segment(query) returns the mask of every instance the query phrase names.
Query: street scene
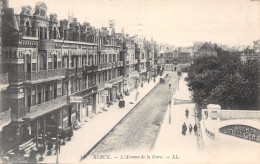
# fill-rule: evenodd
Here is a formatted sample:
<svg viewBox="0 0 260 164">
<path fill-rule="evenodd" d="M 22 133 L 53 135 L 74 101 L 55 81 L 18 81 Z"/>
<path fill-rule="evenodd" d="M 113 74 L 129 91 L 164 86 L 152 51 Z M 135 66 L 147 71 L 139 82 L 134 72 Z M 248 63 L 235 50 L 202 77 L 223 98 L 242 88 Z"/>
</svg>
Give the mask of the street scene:
<svg viewBox="0 0 260 164">
<path fill-rule="evenodd" d="M 257 164 L 260 160 L 260 15 L 260 1 L 240 0 L 235 1 L 193 0 L 83 0 L 0 0 L 0 163 L 94 163 L 98 164 L 115 163 L 160 163 L 229 164 L 244 163 Z"/>
</svg>

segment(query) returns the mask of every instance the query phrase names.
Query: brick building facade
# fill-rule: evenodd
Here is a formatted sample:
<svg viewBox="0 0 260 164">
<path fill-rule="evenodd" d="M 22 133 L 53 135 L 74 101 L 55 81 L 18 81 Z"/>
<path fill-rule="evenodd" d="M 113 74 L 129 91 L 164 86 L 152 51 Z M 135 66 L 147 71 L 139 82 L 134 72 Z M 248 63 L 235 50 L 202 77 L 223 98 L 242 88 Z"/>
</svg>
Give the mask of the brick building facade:
<svg viewBox="0 0 260 164">
<path fill-rule="evenodd" d="M 110 104 L 115 103 L 119 94 L 124 93 L 127 89 L 131 90 L 137 87 L 140 82 L 139 74 L 154 67 L 155 57 L 151 57 L 149 53 L 145 50 L 152 46 L 147 40 L 146 43 L 149 47 L 140 47 L 137 43 L 135 37 L 130 37 L 122 33 L 118 34 L 115 33 L 115 25 L 113 21 L 109 21 L 109 28 L 105 27 L 97 29 L 88 23 L 80 24 L 76 18 L 72 17 L 68 20 L 58 20 L 58 16 L 54 13 L 47 16 L 48 9 L 46 4 L 42 2 L 38 2 L 33 11 L 31 6 L 22 6 L 22 10 L 19 15 L 15 15 L 13 9 L 7 6 L 4 9 L 2 29 L 2 37 L 3 41 L 2 50 L 1 61 L 3 61 L 3 71 L 8 72 L 8 76 L 9 85 L 4 96 L 3 108 L 11 109 L 11 123 L 3 128 L 3 139 L 6 144 L 5 151 L 18 146 L 35 138 L 35 145 L 38 146 L 39 142 L 46 141 L 46 136 L 56 136 L 58 130 L 67 133 L 71 132 L 79 122 L 85 121 L 106 109 Z M 142 51 L 144 54 L 140 55 Z"/>
</svg>

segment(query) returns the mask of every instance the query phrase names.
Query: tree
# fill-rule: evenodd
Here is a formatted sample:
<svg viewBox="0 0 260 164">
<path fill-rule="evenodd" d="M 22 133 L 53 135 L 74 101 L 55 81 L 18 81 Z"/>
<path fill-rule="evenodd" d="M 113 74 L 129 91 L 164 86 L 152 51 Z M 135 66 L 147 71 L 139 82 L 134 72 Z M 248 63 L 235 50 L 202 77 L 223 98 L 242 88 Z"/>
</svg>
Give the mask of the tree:
<svg viewBox="0 0 260 164">
<path fill-rule="evenodd" d="M 202 57 L 195 59 L 194 64 L 189 68 L 188 75 L 186 79 L 188 83 L 189 89 L 193 94 L 193 99 L 198 105 L 202 106 L 205 100 L 211 103 L 219 104 L 222 108 L 237 109 L 258 109 L 259 103 L 259 80 L 260 76 L 259 66 L 259 62 L 255 61 L 249 61 L 244 63 L 240 62 L 240 57 L 238 52 L 233 53 L 224 51 L 219 51 L 219 56 L 217 57 L 210 56 Z"/>
</svg>

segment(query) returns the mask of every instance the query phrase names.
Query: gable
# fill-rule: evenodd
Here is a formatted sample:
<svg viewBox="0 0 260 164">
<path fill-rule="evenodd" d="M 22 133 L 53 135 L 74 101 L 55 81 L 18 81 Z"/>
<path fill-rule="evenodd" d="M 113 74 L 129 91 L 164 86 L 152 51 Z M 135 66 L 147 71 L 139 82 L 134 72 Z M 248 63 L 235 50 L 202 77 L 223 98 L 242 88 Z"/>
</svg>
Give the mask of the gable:
<svg viewBox="0 0 260 164">
<path fill-rule="evenodd" d="M 197 52 L 197 54 L 204 55 L 215 55 L 213 56 L 217 55 L 217 51 L 211 46 L 207 43 L 207 42 L 203 44 Z"/>
</svg>

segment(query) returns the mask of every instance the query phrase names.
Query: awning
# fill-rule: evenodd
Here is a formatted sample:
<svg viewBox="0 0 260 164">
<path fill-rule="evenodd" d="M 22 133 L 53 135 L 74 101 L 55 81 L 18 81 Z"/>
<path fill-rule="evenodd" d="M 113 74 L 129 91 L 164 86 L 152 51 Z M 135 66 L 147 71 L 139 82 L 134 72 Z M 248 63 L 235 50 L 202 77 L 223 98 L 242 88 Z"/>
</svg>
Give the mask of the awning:
<svg viewBox="0 0 260 164">
<path fill-rule="evenodd" d="M 56 106 L 53 108 L 51 108 L 47 110 L 38 110 L 35 112 L 29 113 L 25 116 L 22 118 L 25 120 L 32 120 L 38 117 L 42 116 L 46 114 L 54 111 L 66 105 L 67 105 L 67 103 L 63 103 L 63 104 Z"/>
<path fill-rule="evenodd" d="M 85 97 L 95 93 L 97 93 L 98 89 L 97 90 L 97 86 L 96 86 L 89 88 L 85 90 L 78 92 L 70 96 L 81 97 Z"/>
<path fill-rule="evenodd" d="M 65 78 L 65 76 L 55 76 L 57 77 L 53 77 L 37 80 L 28 80 L 24 81 L 24 84 L 34 84 L 50 81 L 59 80 Z"/>
</svg>

